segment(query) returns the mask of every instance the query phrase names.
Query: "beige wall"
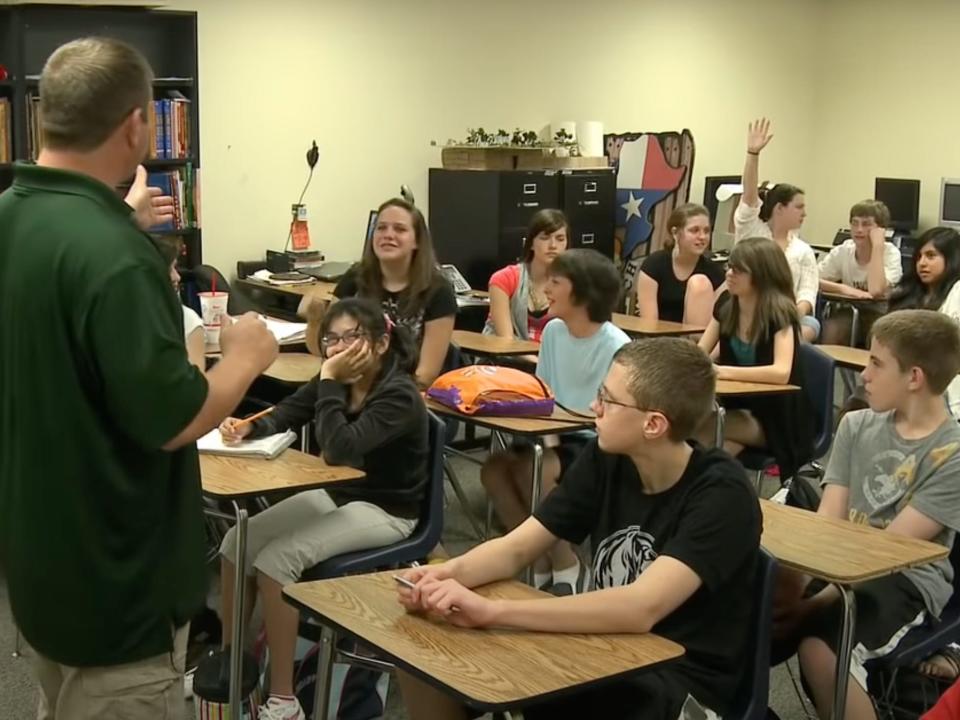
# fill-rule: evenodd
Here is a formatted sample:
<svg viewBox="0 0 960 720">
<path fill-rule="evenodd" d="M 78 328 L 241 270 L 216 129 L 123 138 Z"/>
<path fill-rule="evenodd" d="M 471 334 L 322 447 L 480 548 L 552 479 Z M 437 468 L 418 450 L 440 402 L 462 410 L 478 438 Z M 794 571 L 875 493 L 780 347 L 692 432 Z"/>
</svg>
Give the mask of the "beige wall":
<svg viewBox="0 0 960 720">
<path fill-rule="evenodd" d="M 286 237 L 289 209 L 305 181 L 304 151 L 315 137 L 322 157 L 307 198 L 312 239 L 334 260 L 359 255 L 367 211 L 408 183 L 423 206 L 427 200 L 427 167 L 439 164 L 439 150 L 428 143 L 463 136 L 467 126 L 536 128 L 560 119 L 597 119 L 615 131 L 691 129 L 698 144 L 692 198 L 701 199 L 703 175 L 737 173 L 742 165 L 743 129 L 748 117 L 767 111 L 777 121 L 778 139 L 764 160 L 764 176 L 790 175 L 797 183 L 811 183 L 816 85 L 811 71 L 797 72 L 790 82 L 765 87 L 759 80 L 764 59 L 786 52 L 801 69 L 813 66 L 822 13 L 819 1 L 718 3 L 713 0 L 596 0 L 592 2 L 467 2 L 463 0 L 340 0 L 336 2 L 179 0 L 169 6 L 199 10 L 200 77 L 205 259 L 229 272 L 237 259 L 262 257 L 264 248 L 280 246 Z M 776 38 L 766 30 L 771 11 L 790 32 Z"/>
<path fill-rule="evenodd" d="M 956 34 L 960 27 L 960 3 L 955 0 L 731 0 L 603 0 L 583 1 L 349 0 L 173 0 L 167 6 L 199 11 L 204 236 L 206 260 L 230 272 L 236 259 L 256 257 L 286 240 L 289 206 L 300 192 L 306 173 L 304 151 L 314 137 L 322 148 L 320 164 L 307 198 L 313 242 L 335 260 L 358 255 L 367 211 L 407 183 L 426 206 L 427 167 L 439 164 L 439 150 L 428 143 L 463 136 L 468 126 L 538 128 L 557 119 L 598 119 L 611 131 L 691 129 L 698 147 L 691 198 L 700 201 L 704 175 L 738 173 L 742 164 L 744 127 L 750 118 L 763 113 L 774 119 L 776 136 L 762 159 L 761 178 L 791 181 L 807 189 L 809 214 L 804 236 L 813 241 L 829 241 L 853 201 L 871 195 L 875 175 L 922 179 L 921 220 L 928 225 L 936 221 L 940 176 L 960 176 L 960 144 L 951 140 L 960 120 Z"/>
<path fill-rule="evenodd" d="M 858 199 L 872 196 L 875 176 L 921 179 L 920 227 L 934 226 L 938 221 L 940 178 L 960 176 L 960 56 L 957 51 L 960 31 L 960 3 L 955 0 L 836 0 L 828 3 L 821 39 L 823 66 L 820 70 L 817 121 L 814 130 L 814 180 L 809 186 L 810 221 L 806 234 L 828 238 L 846 222 L 850 205 Z"/>
</svg>

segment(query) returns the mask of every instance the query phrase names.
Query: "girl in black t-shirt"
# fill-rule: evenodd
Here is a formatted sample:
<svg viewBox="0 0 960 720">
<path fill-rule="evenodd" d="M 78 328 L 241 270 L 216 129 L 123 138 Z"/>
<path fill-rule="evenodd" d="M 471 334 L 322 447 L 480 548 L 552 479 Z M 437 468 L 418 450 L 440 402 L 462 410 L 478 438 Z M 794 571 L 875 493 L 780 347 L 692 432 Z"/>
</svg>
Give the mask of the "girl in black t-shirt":
<svg viewBox="0 0 960 720">
<path fill-rule="evenodd" d="M 644 318 L 683 322 L 703 327 L 709 324 L 718 290 L 724 282 L 724 272 L 722 267 L 705 256 L 710 240 L 710 219 L 708 210 L 700 205 L 689 203 L 677 207 L 668 218 L 668 238 L 663 248 L 649 255 L 642 264 L 637 285 L 637 298 L 639 315 Z"/>
<path fill-rule="evenodd" d="M 730 256 L 726 277 L 728 292 L 717 304 L 713 318 L 699 342 L 700 347 L 716 360 L 718 380 L 726 380 L 804 386 L 798 355 L 800 346 L 799 321 L 789 266 L 783 253 L 773 241 L 765 238 L 747 238 L 735 245 Z M 776 458 L 782 477 L 791 477 L 802 463 L 811 460 L 814 433 L 813 416 L 804 392 L 724 399 L 723 403 L 726 410 L 724 448 L 735 456 L 746 447 L 766 449 Z M 712 417 L 702 428 L 702 440 L 709 442 L 715 426 Z"/>
<path fill-rule="evenodd" d="M 361 261 L 347 272 L 332 293 L 339 299 L 355 296 L 370 298 L 380 303 L 393 322 L 409 329 L 420 351 L 415 376 L 420 387 L 428 387 L 441 372 L 450 344 L 457 308 L 456 297 L 452 288 L 437 268 L 432 242 L 425 218 L 418 208 L 403 199 L 395 198 L 384 202 L 379 208 L 373 237 L 365 248 Z"/>
</svg>

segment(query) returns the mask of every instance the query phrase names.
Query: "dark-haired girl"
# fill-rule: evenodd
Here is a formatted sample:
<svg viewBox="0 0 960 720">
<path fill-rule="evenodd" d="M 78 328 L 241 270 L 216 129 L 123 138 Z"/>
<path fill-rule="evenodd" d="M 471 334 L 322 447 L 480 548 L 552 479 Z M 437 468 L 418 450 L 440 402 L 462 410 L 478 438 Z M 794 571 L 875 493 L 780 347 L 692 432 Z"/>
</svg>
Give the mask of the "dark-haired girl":
<svg viewBox="0 0 960 720">
<path fill-rule="evenodd" d="M 367 476 L 361 483 L 340 489 L 314 490 L 296 494 L 250 519 L 244 572 L 250 583 L 256 582 L 262 602 L 270 656 L 270 696 L 257 717 L 279 720 L 301 720 L 305 717 L 294 695 L 292 683 L 298 612 L 281 599 L 282 586 L 298 581 L 303 571 L 330 557 L 349 552 L 384 546 L 407 538 L 414 529 L 427 478 L 428 428 L 426 409 L 412 376 L 416 356 L 406 330 L 387 321 L 378 303 L 362 299 L 347 299 L 332 305 L 323 318 L 318 339 L 324 360 L 319 375 L 277 405 L 272 413 L 252 423 L 241 424 L 233 417 L 224 421 L 220 429 L 225 442 L 231 443 L 299 427 L 314 419 L 317 439 L 326 463 L 362 468 Z M 232 626 L 236 536 L 232 529 L 222 542 L 222 619 L 225 627 Z"/>
<path fill-rule="evenodd" d="M 785 254 L 791 272 L 793 289 L 800 318 L 802 338 L 809 342 L 815 340 L 820 332 L 820 323 L 814 316 L 819 286 L 819 272 L 815 255 L 811 247 L 799 237 L 798 232 L 805 217 L 805 196 L 800 188 L 784 183 L 777 184 L 765 191 L 762 198 L 758 189 L 759 155 L 772 138 L 769 120 L 764 118 L 753 122 L 748 126 L 747 152 L 743 174 L 743 194 L 734 216 L 736 242 L 749 237 L 765 237 L 773 240 Z"/>
</svg>

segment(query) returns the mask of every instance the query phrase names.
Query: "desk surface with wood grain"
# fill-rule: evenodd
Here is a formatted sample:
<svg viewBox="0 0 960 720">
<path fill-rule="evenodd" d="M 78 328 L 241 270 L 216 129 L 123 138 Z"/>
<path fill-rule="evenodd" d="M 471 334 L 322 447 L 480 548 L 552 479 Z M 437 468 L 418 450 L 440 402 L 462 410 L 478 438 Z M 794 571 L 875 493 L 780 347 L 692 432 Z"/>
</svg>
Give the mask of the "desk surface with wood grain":
<svg viewBox="0 0 960 720">
<path fill-rule="evenodd" d="M 612 317 L 612 323 L 628 334 L 644 336 L 680 336 L 704 333 L 705 327 L 694 325 L 661 320 L 652 320 L 631 315 L 614 313 Z"/>
<path fill-rule="evenodd" d="M 842 585 L 850 585 L 893 574 L 902 570 L 946 557 L 949 549 L 941 545 L 888 532 L 869 526 L 819 516 L 811 512 L 778 504 L 767 500 L 760 500 L 763 517 L 762 545 L 784 565 L 822 580 Z"/>
<path fill-rule="evenodd" d="M 856 348 L 840 345 L 817 345 L 816 347 L 832 358 L 839 366 L 848 368 L 861 370 L 865 368 L 869 361 L 869 351 L 864 349 Z"/>
<path fill-rule="evenodd" d="M 236 498 L 258 496 L 280 491 L 301 491 L 362 480 L 366 476 L 363 472 L 350 467 L 329 465 L 321 458 L 292 449 L 288 449 L 273 460 L 256 457 L 229 456 L 206 454 L 200 454 L 201 481 L 203 492 L 208 495 L 220 498 Z"/>
<path fill-rule="evenodd" d="M 556 406 L 550 417 L 514 417 L 487 415 L 469 415 L 426 397 L 427 408 L 439 415 L 454 418 L 463 422 L 501 432 L 532 436 L 567 433 L 584 430 L 592 430 L 595 426 L 594 418 L 574 415 Z"/>
<path fill-rule="evenodd" d="M 726 380 L 717 380 L 716 387 L 716 396 L 721 397 L 727 397 L 755 395 L 772 395 L 796 392 L 800 390 L 799 386 L 787 384 L 780 385 L 774 384 L 738 381 Z"/>
<path fill-rule="evenodd" d="M 493 357 L 502 356 L 515 356 L 539 353 L 540 346 L 538 342 L 488 335 L 478 332 L 463 330 L 453 330 L 452 342 L 468 353 Z"/>
<path fill-rule="evenodd" d="M 370 645 L 401 668 L 477 708 L 494 711 L 587 688 L 598 683 L 635 674 L 683 656 L 682 646 L 653 634 L 584 635 L 528 632 L 498 629 L 479 630 L 458 628 L 440 619 L 410 614 L 399 605 L 392 571 L 289 585 L 283 591 L 289 601 L 327 624 Z M 550 596 L 516 581 L 495 583 L 476 590 L 483 596 L 510 599 L 544 598 Z"/>
<path fill-rule="evenodd" d="M 291 353 L 280 353 L 274 363 L 264 371 L 262 375 L 284 382 L 298 384 L 307 383 L 319 373 L 322 363 L 321 358 L 308 353 Z"/>
</svg>

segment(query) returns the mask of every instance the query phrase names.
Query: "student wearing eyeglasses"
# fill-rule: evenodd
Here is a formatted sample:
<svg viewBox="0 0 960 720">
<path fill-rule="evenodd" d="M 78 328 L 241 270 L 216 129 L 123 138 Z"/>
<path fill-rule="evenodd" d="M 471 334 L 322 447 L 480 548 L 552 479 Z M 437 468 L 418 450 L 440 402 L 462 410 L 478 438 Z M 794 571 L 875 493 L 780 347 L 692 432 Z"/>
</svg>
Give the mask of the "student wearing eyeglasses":
<svg viewBox="0 0 960 720">
<path fill-rule="evenodd" d="M 416 526 L 427 479 L 428 429 L 426 410 L 414 380 L 417 352 L 405 328 L 391 324 L 377 302 L 352 297 L 332 305 L 323 319 L 318 338 L 323 362 L 319 375 L 277 405 L 272 413 L 250 424 L 229 417 L 220 427 L 226 443 L 282 432 L 314 420 L 318 444 L 327 463 L 364 469 L 366 480 L 346 488 L 300 492 L 249 519 L 245 572 L 250 583 L 256 582 L 263 605 L 270 659 L 270 695 L 257 717 L 279 720 L 301 720 L 305 717 L 293 691 L 294 652 L 299 613 L 281 599 L 282 586 L 298 581 L 305 570 L 335 555 L 393 544 L 409 536 Z M 221 544 L 222 620 L 226 628 L 233 623 L 236 534 L 232 529 Z"/>
</svg>

